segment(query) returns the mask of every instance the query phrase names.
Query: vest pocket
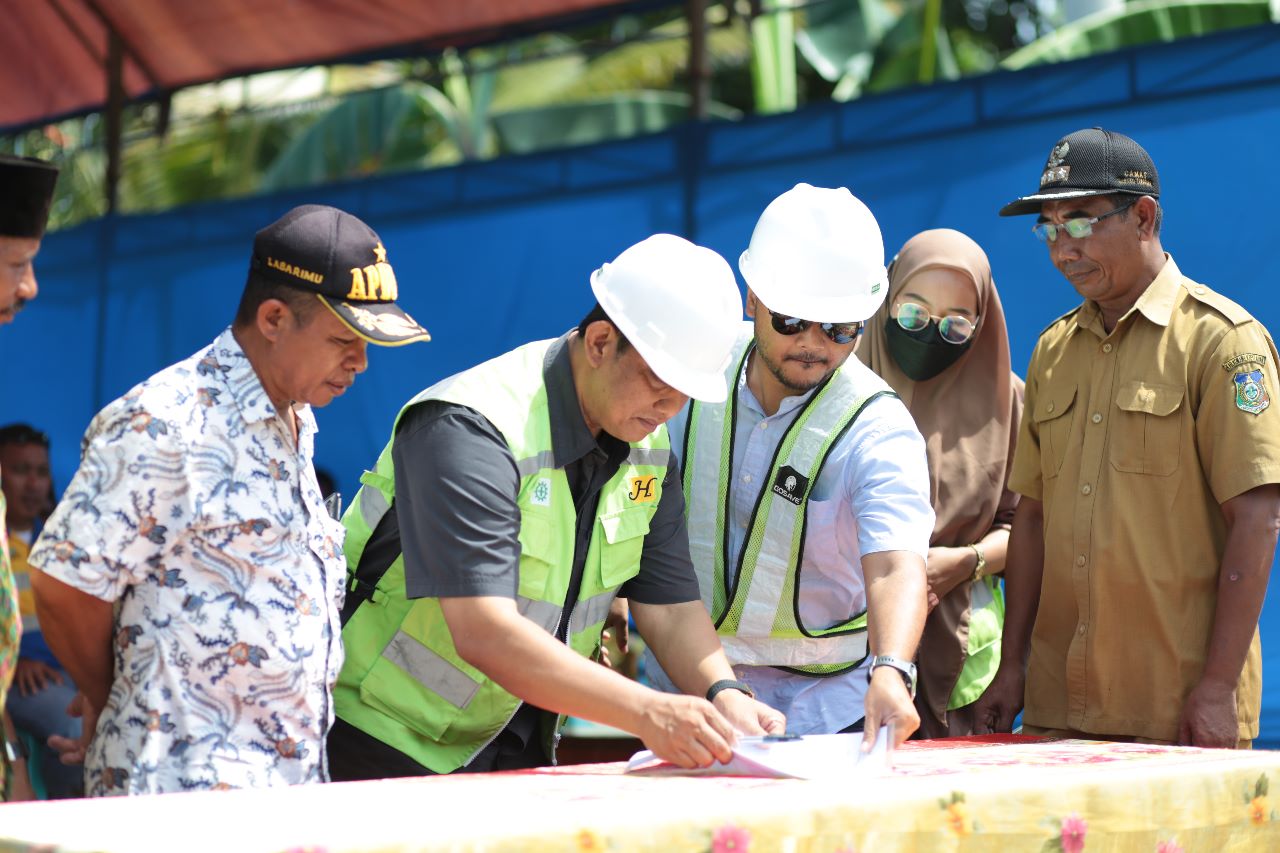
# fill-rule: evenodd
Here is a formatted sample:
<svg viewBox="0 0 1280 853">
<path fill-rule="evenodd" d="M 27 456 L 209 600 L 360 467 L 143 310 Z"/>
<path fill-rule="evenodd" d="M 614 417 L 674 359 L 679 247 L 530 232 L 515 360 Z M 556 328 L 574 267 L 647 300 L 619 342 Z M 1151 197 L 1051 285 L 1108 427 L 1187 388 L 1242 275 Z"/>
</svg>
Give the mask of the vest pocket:
<svg viewBox="0 0 1280 853">
<path fill-rule="evenodd" d="M 1046 480 L 1056 477 L 1061 467 L 1069 444 L 1074 417 L 1074 405 L 1077 389 L 1075 385 L 1051 385 L 1044 388 L 1036 403 L 1032 416 L 1039 434 L 1042 477 Z"/>
<path fill-rule="evenodd" d="M 618 586 L 639 573 L 640 561 L 645 537 L 650 530 L 650 512 L 643 508 L 622 510 L 602 515 L 599 519 L 605 540 L 610 547 L 604 550 L 601 557 L 601 581 L 605 588 Z"/>
<path fill-rule="evenodd" d="M 363 701 L 420 734 L 433 739 L 439 739 L 466 707 L 482 685 L 451 662 L 402 630 L 396 633 L 360 684 L 360 693 Z M 428 689 L 424 683 L 431 683 L 437 689 Z"/>
<path fill-rule="evenodd" d="M 518 587 L 521 594 L 533 598 L 543 598 L 547 591 L 553 568 L 558 559 L 557 545 L 550 520 L 525 510 L 522 515 L 518 537 L 521 547 L 521 557 L 519 561 Z"/>
<path fill-rule="evenodd" d="M 1177 470 L 1180 450 L 1181 418 L 1177 415 L 1185 390 L 1180 386 L 1135 380 L 1123 383 L 1116 397 L 1116 421 L 1110 428 L 1110 456 L 1113 467 L 1119 471 L 1157 476 L 1168 476 Z"/>
</svg>

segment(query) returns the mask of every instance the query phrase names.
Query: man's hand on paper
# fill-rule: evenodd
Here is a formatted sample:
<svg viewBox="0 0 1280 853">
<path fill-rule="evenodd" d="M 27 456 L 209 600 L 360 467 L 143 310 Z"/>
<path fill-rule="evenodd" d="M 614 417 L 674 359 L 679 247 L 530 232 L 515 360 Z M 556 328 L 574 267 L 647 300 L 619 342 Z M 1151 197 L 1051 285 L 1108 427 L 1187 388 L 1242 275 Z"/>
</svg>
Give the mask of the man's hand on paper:
<svg viewBox="0 0 1280 853">
<path fill-rule="evenodd" d="M 732 747 L 736 740 L 732 725 L 711 703 L 702 698 L 651 691 L 649 704 L 642 710 L 640 730 L 636 732 L 647 747 L 658 757 L 683 768 L 708 767 L 715 761 L 728 762 L 732 756 Z"/>
<path fill-rule="evenodd" d="M 865 698 L 864 715 L 864 736 L 861 748 L 864 754 L 872 749 L 877 733 L 882 726 L 893 725 L 893 747 L 900 745 L 919 727 L 919 717 L 901 674 L 891 667 L 882 666 L 874 670 Z"/>
<path fill-rule="evenodd" d="M 717 693 L 713 703 L 718 711 L 730 722 L 738 733 L 749 736 L 757 736 L 769 734 L 784 734 L 786 727 L 785 716 L 780 712 L 737 690 L 727 689 Z"/>
</svg>

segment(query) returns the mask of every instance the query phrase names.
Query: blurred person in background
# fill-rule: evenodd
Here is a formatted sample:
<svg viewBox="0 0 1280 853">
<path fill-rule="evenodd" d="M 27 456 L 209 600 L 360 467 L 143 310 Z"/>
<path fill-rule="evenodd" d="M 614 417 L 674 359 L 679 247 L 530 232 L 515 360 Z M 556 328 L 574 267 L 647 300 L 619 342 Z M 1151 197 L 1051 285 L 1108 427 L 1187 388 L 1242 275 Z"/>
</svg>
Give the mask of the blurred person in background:
<svg viewBox="0 0 1280 853">
<path fill-rule="evenodd" d="M 74 684 L 49 647 L 38 622 L 27 559 L 47 517 L 52 486 L 48 435 L 22 423 L 0 427 L 0 468 L 4 473 L 2 485 L 7 508 L 5 516 L 13 581 L 18 592 L 23 629 L 17 666 L 5 708 L 18 729 L 33 736 L 37 746 L 30 760 L 37 766 L 49 799 L 78 796 L 83 789 L 81 768 L 61 763 L 56 751 L 47 746 L 49 736 L 77 739 L 81 733 L 81 721 L 66 712 L 77 691 Z"/>
</svg>

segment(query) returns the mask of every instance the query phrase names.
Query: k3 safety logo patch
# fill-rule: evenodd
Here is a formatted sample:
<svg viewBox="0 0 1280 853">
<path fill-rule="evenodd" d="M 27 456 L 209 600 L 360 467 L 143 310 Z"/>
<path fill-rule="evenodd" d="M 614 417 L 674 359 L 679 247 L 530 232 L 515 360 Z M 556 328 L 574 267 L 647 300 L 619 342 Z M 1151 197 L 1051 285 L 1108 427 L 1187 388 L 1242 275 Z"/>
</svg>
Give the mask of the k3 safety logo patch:
<svg viewBox="0 0 1280 853">
<path fill-rule="evenodd" d="M 552 489 L 550 479 L 546 477 L 542 477 L 534 484 L 531 496 L 531 501 L 534 505 L 543 506 L 550 506 Z"/>
<path fill-rule="evenodd" d="M 645 503 L 652 502 L 657 499 L 658 493 L 657 476 L 650 475 L 629 478 L 628 498 L 633 502 L 638 503 Z"/>
</svg>

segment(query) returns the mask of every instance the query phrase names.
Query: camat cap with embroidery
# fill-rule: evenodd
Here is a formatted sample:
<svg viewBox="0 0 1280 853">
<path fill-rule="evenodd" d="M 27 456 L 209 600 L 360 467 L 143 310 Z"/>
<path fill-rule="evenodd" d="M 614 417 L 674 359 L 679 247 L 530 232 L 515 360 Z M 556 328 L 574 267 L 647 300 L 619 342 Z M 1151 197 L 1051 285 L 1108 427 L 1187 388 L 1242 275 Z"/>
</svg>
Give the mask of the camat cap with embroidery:
<svg viewBox="0 0 1280 853">
<path fill-rule="evenodd" d="M 335 208 L 321 205 L 298 206 L 256 234 L 249 274 L 280 284 L 316 293 L 323 303 L 360 337 L 375 345 L 393 346 L 431 339 L 428 332 L 396 304 L 398 288 L 394 270 L 387 260 L 387 252 L 377 234 L 359 218 Z"/>
<path fill-rule="evenodd" d="M 38 239 L 43 236 L 46 226 L 59 169 L 48 162 L 34 158 L 0 155 L 0 187 L 4 188 L 0 196 L 0 236 Z"/>
<path fill-rule="evenodd" d="M 1038 192 L 1020 198 L 1004 206 L 999 212 L 1001 216 L 1009 216 L 1040 213 L 1042 202 L 1118 193 L 1159 198 L 1160 191 L 1158 173 L 1149 155 L 1136 141 L 1125 135 L 1096 127 L 1076 131 L 1060 139 L 1051 149 L 1040 178 Z"/>
</svg>

